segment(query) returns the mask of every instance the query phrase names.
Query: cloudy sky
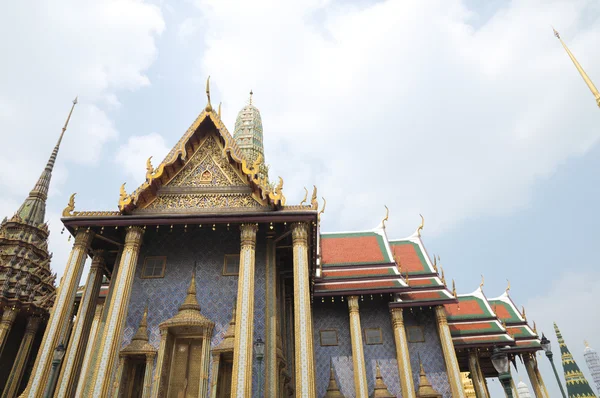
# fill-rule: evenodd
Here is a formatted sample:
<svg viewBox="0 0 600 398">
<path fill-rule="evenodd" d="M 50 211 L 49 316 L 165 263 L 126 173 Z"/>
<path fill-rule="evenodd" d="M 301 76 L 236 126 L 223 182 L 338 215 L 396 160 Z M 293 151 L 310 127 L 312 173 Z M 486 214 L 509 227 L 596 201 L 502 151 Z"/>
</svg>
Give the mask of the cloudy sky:
<svg viewBox="0 0 600 398">
<path fill-rule="evenodd" d="M 162 158 L 186 130 L 205 104 L 204 83 L 211 74 L 213 103 L 223 102 L 223 117 L 232 132 L 236 115 L 254 89 L 254 102 L 262 112 L 266 156 L 273 177 L 283 176 L 288 204 L 301 201 L 304 187 L 316 184 L 328 203 L 322 226 L 326 231 L 371 229 L 381 221 L 385 204 L 390 208 L 389 237 L 409 236 L 419 224 L 419 212 L 427 219 L 423 237 L 430 253 L 440 254 L 448 278 L 455 278 L 460 293 L 476 290 L 483 273 L 487 297 L 500 296 L 510 278 L 512 297 L 556 344 L 551 321 L 557 321 L 583 371 L 583 339 L 600 350 L 600 313 L 597 309 L 599 276 L 597 255 L 600 193 L 600 110 L 551 30 L 554 25 L 591 76 L 600 85 L 600 5 L 597 0 L 498 0 L 483 2 L 475 0 L 402 1 L 342 0 L 264 1 L 195 0 L 186 2 L 127 0 L 118 1 L 64 0 L 7 2 L 0 16 L 0 137 L 0 214 L 11 216 L 32 187 L 55 143 L 74 96 L 80 97 L 55 170 L 48 204 L 54 269 L 61 274 L 71 245 L 60 232 L 59 214 L 75 191 L 79 210 L 116 210 L 120 185 L 126 181 L 130 191 L 144 180 L 146 158 Z M 539 360 L 552 397 L 559 395 L 545 358 Z M 523 367 L 515 377 L 527 380 Z"/>
</svg>

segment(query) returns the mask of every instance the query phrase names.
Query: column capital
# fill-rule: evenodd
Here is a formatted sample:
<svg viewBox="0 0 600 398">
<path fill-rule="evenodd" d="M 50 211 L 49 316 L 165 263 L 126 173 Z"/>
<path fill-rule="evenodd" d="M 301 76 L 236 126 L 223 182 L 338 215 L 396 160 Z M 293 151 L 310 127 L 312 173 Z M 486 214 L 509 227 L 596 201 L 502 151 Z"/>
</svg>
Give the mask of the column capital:
<svg viewBox="0 0 600 398">
<path fill-rule="evenodd" d="M 435 307 L 436 319 L 438 323 L 438 324 L 442 325 L 446 324 L 447 326 L 447 317 L 446 312 L 443 306 L 439 305 Z"/>
<path fill-rule="evenodd" d="M 254 223 L 246 223 L 240 225 L 241 237 L 241 246 L 255 246 L 256 242 L 256 237 L 258 226 Z"/>
<path fill-rule="evenodd" d="M 74 247 L 79 246 L 85 248 L 83 249 L 87 249 L 91 243 L 92 240 L 94 236 L 94 232 L 89 229 L 81 229 L 79 230 L 78 230 L 75 236 Z"/>
<path fill-rule="evenodd" d="M 3 313 L 0 323 L 7 323 L 12 324 L 16 318 L 17 315 L 20 309 L 14 306 L 7 306 L 6 308 L 5 306 Z"/>
<path fill-rule="evenodd" d="M 35 316 L 29 316 L 27 324 L 25 330 L 25 334 L 35 334 L 37 331 L 41 323 L 42 319 L 41 317 Z"/>
<path fill-rule="evenodd" d="M 347 299 L 349 310 L 350 312 L 359 311 L 359 306 L 358 301 L 359 297 L 355 295 L 353 296 L 348 296 Z"/>
<path fill-rule="evenodd" d="M 391 308 L 390 311 L 391 316 L 392 320 L 392 324 L 394 328 L 399 327 L 404 327 L 403 310 L 403 308 Z"/>
<path fill-rule="evenodd" d="M 105 265 L 105 257 L 104 259 L 105 250 L 101 250 L 99 249 L 97 250 L 93 250 L 92 253 L 92 259 L 91 268 L 103 269 Z"/>
<path fill-rule="evenodd" d="M 135 226 L 129 226 L 127 229 L 127 233 L 125 239 L 125 246 L 132 246 L 139 247 L 141 244 L 144 231 L 141 227 Z"/>
<path fill-rule="evenodd" d="M 296 222 L 292 224 L 292 232 L 293 244 L 302 244 L 307 245 L 308 241 L 309 228 L 309 224 L 305 222 Z"/>
</svg>

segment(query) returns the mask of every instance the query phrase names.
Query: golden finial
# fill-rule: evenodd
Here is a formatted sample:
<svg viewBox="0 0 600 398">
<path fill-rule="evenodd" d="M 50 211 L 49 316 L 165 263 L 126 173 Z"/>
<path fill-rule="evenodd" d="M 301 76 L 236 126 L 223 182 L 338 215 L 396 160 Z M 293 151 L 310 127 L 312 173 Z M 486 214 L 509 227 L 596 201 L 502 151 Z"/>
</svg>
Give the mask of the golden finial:
<svg viewBox="0 0 600 398">
<path fill-rule="evenodd" d="M 126 183 L 123 183 L 120 189 L 120 201 L 122 201 L 127 197 L 127 193 L 125 189 L 125 187 Z"/>
<path fill-rule="evenodd" d="M 75 203 L 74 198 L 75 200 L 76 193 L 73 193 L 70 197 L 69 201 L 67 205 L 64 209 L 62 213 L 62 216 L 65 217 L 69 217 L 73 215 L 73 212 L 75 208 Z"/>
<path fill-rule="evenodd" d="M 522 315 L 525 321 L 527 320 L 526 315 L 525 308 L 526 307 L 522 306 Z"/>
<path fill-rule="evenodd" d="M 482 287 L 483 289 L 484 283 L 484 277 L 485 276 L 481 275 L 481 282 L 479 286 L 481 290 Z"/>
<path fill-rule="evenodd" d="M 405 276 L 406 283 L 409 284 L 409 273 L 410 272 L 406 271 Z"/>
<path fill-rule="evenodd" d="M 438 272 L 437 261 L 436 255 L 434 253 L 433 258 L 433 263 L 432 263 L 434 271 L 437 273 Z"/>
<path fill-rule="evenodd" d="M 305 195 L 303 199 L 300 203 L 301 207 L 304 203 L 306 203 L 308 195 L 308 191 L 306 187 L 304 187 L 305 193 Z"/>
<path fill-rule="evenodd" d="M 222 102 L 219 103 L 218 112 L 218 116 L 220 120 L 221 118 L 221 114 Z"/>
<path fill-rule="evenodd" d="M 452 281 L 452 293 L 455 298 L 457 298 L 456 286 L 455 283 L 454 278 Z"/>
<path fill-rule="evenodd" d="M 384 206 L 386 210 L 386 214 L 382 221 L 382 225 L 384 229 L 385 227 L 385 222 L 388 221 L 389 217 L 389 210 L 387 206 L 385 204 Z"/>
<path fill-rule="evenodd" d="M 252 101 L 253 91 L 251 88 L 249 95 L 250 94 L 249 100 L 249 104 L 252 105 Z"/>
<path fill-rule="evenodd" d="M 317 210 L 318 208 L 317 192 L 317 188 L 314 184 L 313 189 L 313 191 L 311 199 L 311 205 L 313 210 Z"/>
<path fill-rule="evenodd" d="M 534 320 L 533 325 L 533 330 L 535 334 L 537 334 L 537 330 L 536 323 Z"/>
<path fill-rule="evenodd" d="M 323 201 L 323 206 L 321 210 L 319 211 L 318 216 L 318 220 L 320 223 L 321 217 L 321 216 L 325 211 L 326 205 L 326 201 L 324 197 L 322 197 Z"/>
<path fill-rule="evenodd" d="M 587 340 L 584 340 L 585 349 L 586 348 L 590 348 Z"/>
<path fill-rule="evenodd" d="M 441 273 L 441 280 L 444 285 L 446 285 L 445 276 L 445 274 L 443 269 L 440 265 Z"/>
<path fill-rule="evenodd" d="M 211 112 L 212 110 L 212 108 L 210 96 L 210 76 L 208 76 L 206 84 L 206 93 L 208 101 L 208 102 L 205 109 L 206 109 L 207 112 Z"/>
<path fill-rule="evenodd" d="M 507 295 L 510 289 L 510 282 L 507 278 L 507 287 L 505 291 L 507 293 Z"/>
<path fill-rule="evenodd" d="M 150 156 L 147 161 L 146 166 L 146 179 L 149 180 L 154 172 L 154 169 L 151 162 L 152 156 Z"/>
<path fill-rule="evenodd" d="M 559 40 L 578 71 L 586 84 L 591 91 L 595 98 L 597 103 L 598 107 L 600 107 L 600 93 L 586 73 L 575 57 L 566 45 L 561 38 L 559 33 L 553 28 L 554 34 Z"/>
<path fill-rule="evenodd" d="M 417 233 L 420 238 L 421 234 L 421 233 L 424 227 L 424 217 L 420 214 L 419 214 L 421 218 L 421 223 L 417 230 Z"/>
</svg>

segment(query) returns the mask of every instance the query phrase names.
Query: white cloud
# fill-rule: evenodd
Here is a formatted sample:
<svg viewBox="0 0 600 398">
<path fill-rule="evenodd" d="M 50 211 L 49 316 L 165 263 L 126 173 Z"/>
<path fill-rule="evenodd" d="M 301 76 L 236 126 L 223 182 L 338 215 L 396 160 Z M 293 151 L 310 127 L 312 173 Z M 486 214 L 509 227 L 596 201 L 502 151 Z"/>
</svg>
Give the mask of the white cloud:
<svg viewBox="0 0 600 398">
<path fill-rule="evenodd" d="M 198 23 L 199 25 L 199 20 L 194 18 L 187 18 L 178 26 L 177 36 L 179 40 L 183 41 L 187 41 L 191 37 L 197 33 L 199 28 Z"/>
<path fill-rule="evenodd" d="M 146 163 L 149 157 L 152 156 L 153 167 L 157 167 L 170 149 L 166 145 L 162 136 L 156 133 L 140 136 L 133 136 L 129 138 L 126 144 L 120 146 L 116 154 L 115 161 L 122 166 L 126 174 L 132 178 L 129 191 L 134 189 L 145 179 Z"/>
<path fill-rule="evenodd" d="M 391 208 L 391 235 L 410 233 L 418 223 L 419 211 L 428 219 L 428 232 L 439 232 L 470 216 L 507 213 L 527 204 L 535 181 L 551 174 L 565 159 L 585 153 L 600 137 L 597 127 L 599 116 L 593 99 L 550 29 L 550 22 L 560 26 L 567 41 L 589 71 L 600 69 L 600 22 L 579 27 L 582 16 L 598 22 L 599 14 L 589 13 L 592 1 L 511 2 L 476 29 L 470 24 L 479 22 L 475 11 L 467 9 L 462 1 L 388 1 L 352 6 L 332 1 L 292 2 L 256 1 L 252 3 L 208 0 L 196 2 L 207 25 L 198 33 L 207 46 L 199 59 L 203 76 L 210 74 L 227 107 L 239 108 L 251 87 L 255 91 L 255 102 L 262 111 L 267 162 L 271 164 L 272 179 L 279 175 L 285 178 L 289 203 L 299 201 L 303 195 L 302 187 L 317 183 L 330 204 L 324 222 L 327 229 L 367 228 L 378 224 L 385 203 Z M 226 124 L 233 126 L 231 116 Z"/>
</svg>

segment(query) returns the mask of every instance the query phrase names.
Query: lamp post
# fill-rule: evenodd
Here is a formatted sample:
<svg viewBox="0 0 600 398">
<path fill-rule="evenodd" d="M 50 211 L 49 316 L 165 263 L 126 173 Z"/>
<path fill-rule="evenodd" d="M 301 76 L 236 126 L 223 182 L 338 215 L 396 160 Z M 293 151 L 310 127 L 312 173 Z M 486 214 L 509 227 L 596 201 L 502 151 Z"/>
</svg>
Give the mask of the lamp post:
<svg viewBox="0 0 600 398">
<path fill-rule="evenodd" d="M 259 391 L 258 398 L 262 397 L 262 386 L 261 382 L 262 382 L 261 378 L 262 374 L 262 361 L 264 357 L 264 353 L 265 345 L 260 337 L 254 342 L 255 357 L 258 362 L 258 385 Z"/>
<path fill-rule="evenodd" d="M 52 365 L 51 372 L 47 386 L 44 394 L 44 398 L 50 398 L 53 396 L 56 382 L 58 377 L 60 366 L 65 354 L 65 347 L 61 341 L 55 349 L 53 355 Z"/>
<path fill-rule="evenodd" d="M 565 393 L 561 382 L 553 361 L 553 354 L 551 350 L 551 342 L 546 338 L 544 334 L 542 334 L 541 345 L 552 366 L 553 370 L 563 398 L 567 398 Z"/>
<path fill-rule="evenodd" d="M 491 358 L 492 363 L 495 369 L 498 373 L 498 377 L 504 389 L 505 393 L 508 398 L 513 398 L 512 390 L 511 385 L 511 376 L 509 372 L 509 360 L 507 355 L 505 351 L 496 347 L 493 351 Z"/>
</svg>

